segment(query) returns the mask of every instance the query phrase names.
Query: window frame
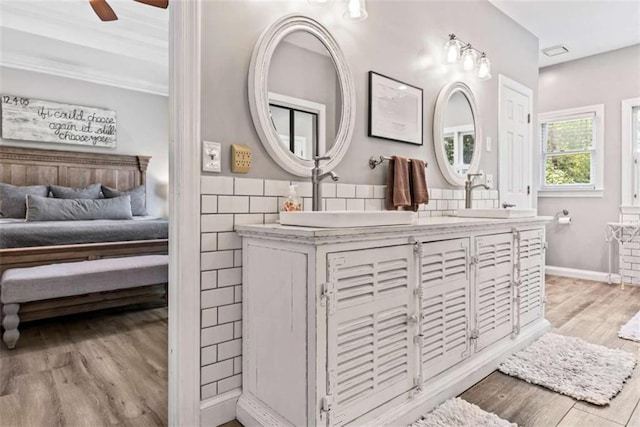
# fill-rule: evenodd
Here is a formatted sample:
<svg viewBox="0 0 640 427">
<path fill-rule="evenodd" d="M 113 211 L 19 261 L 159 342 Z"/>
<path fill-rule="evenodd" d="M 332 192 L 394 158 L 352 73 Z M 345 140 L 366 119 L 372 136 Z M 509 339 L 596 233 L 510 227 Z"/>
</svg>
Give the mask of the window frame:
<svg viewBox="0 0 640 427">
<path fill-rule="evenodd" d="M 538 114 L 538 129 L 540 137 L 540 178 L 538 192 L 538 197 L 602 197 L 604 180 L 604 104 L 592 105 L 553 111 Z M 592 113 L 594 126 L 593 135 L 593 144 L 591 150 L 580 150 L 576 153 L 591 151 L 591 184 L 573 184 L 545 185 L 547 157 L 546 144 L 542 143 L 542 126 L 547 123 L 580 118 Z"/>
<path fill-rule="evenodd" d="M 634 129 L 633 122 L 633 111 L 636 107 L 640 108 L 640 97 L 623 100 L 621 102 L 621 207 L 634 208 L 640 211 L 640 152 L 639 154 L 640 147 L 636 145 L 632 134 Z M 637 197 L 633 196 L 637 193 Z"/>
</svg>

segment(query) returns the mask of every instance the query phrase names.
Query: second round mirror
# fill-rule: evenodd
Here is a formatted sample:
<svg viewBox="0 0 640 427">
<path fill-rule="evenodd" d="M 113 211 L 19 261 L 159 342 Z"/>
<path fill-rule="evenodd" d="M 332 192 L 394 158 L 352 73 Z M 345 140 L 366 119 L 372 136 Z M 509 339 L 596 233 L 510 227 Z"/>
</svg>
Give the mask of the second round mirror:
<svg viewBox="0 0 640 427">
<path fill-rule="evenodd" d="M 477 173 L 481 152 L 481 144 L 479 112 L 475 98 L 469 86 L 461 82 L 454 82 L 443 87 L 437 99 L 434 117 L 434 148 L 440 169 L 447 181 L 451 184 L 457 186 L 463 186 L 468 173 Z"/>
</svg>

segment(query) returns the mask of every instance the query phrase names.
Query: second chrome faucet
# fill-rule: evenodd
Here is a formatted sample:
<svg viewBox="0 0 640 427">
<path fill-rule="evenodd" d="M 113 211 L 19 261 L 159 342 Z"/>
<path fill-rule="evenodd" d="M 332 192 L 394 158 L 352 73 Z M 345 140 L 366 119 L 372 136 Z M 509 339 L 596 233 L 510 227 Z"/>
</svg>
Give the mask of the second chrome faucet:
<svg viewBox="0 0 640 427">
<path fill-rule="evenodd" d="M 474 174 L 467 174 L 467 179 L 465 183 L 465 208 L 471 208 L 472 196 L 472 192 L 474 188 L 482 187 L 487 190 L 491 188 L 485 184 L 473 184 L 474 178 L 482 176 L 482 173 L 476 173 Z"/>
<path fill-rule="evenodd" d="M 325 160 L 330 160 L 331 156 L 314 156 L 314 166 L 312 170 L 311 178 L 312 184 L 312 207 L 313 211 L 322 211 L 322 200 L 320 188 L 321 182 L 323 179 L 330 176 L 334 182 L 339 180 L 339 176 L 332 171 L 329 171 L 322 174 L 320 172 L 320 161 Z"/>
</svg>

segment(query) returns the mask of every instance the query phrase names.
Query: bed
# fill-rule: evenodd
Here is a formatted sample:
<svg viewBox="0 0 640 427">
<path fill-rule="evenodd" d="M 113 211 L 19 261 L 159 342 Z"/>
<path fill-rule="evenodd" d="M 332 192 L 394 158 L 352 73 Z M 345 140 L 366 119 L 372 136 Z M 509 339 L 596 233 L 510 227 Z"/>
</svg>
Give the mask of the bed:
<svg viewBox="0 0 640 427">
<path fill-rule="evenodd" d="M 168 225 L 166 219 L 143 217 L 124 221 L 110 221 L 106 220 L 86 221 L 27 222 L 6 219 L 0 221 L 0 273 L 13 268 L 114 257 L 168 253 Z M 0 146 L 0 182 L 19 186 L 30 185 L 57 185 L 79 188 L 98 182 L 122 192 L 136 186 L 146 184 L 146 171 L 151 157 L 144 156 L 92 153 Z M 20 308 L 27 316 L 20 317 L 25 321 L 58 315 L 138 303 L 162 300 L 167 295 L 164 285 L 134 289 L 120 290 L 36 303 L 31 307 Z"/>
</svg>

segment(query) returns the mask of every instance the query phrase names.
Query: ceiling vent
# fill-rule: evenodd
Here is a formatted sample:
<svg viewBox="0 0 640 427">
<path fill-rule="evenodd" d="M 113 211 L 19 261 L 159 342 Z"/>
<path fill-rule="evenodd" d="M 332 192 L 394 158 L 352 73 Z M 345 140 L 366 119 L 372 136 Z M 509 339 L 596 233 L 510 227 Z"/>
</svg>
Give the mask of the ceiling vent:
<svg viewBox="0 0 640 427">
<path fill-rule="evenodd" d="M 560 55 L 568 53 L 569 51 L 565 46 L 561 45 L 557 45 L 550 47 L 543 49 L 542 48 L 542 53 L 549 57 L 559 56 Z"/>
</svg>

